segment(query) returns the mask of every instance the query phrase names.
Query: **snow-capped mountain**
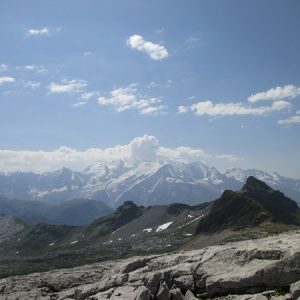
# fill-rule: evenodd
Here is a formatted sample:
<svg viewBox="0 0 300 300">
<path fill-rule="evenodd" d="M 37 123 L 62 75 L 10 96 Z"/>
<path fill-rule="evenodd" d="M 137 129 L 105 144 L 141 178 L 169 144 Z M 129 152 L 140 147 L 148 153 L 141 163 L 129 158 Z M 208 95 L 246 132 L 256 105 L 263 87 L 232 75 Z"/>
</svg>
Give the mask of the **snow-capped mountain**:
<svg viewBox="0 0 300 300">
<path fill-rule="evenodd" d="M 213 167 L 208 166 L 201 162 L 194 162 L 186 163 L 171 161 L 148 161 L 136 160 L 134 161 L 119 161 L 109 164 L 99 163 L 88 167 L 80 172 L 64 168 L 57 171 L 39 174 L 22 172 L 6 174 L 0 172 L 0 197 L 30 200 L 38 200 L 53 203 L 58 203 L 77 198 L 83 198 L 100 200 L 112 207 L 117 207 L 125 201 L 132 200 L 138 204 L 143 206 L 177 202 L 189 204 L 195 204 L 216 199 L 226 189 L 239 190 L 246 179 L 250 175 L 264 181 L 273 188 L 281 190 L 288 196 L 297 201 L 300 201 L 300 180 L 290 179 L 274 173 L 270 174 L 259 170 L 252 170 L 232 169 L 223 174 Z"/>
</svg>

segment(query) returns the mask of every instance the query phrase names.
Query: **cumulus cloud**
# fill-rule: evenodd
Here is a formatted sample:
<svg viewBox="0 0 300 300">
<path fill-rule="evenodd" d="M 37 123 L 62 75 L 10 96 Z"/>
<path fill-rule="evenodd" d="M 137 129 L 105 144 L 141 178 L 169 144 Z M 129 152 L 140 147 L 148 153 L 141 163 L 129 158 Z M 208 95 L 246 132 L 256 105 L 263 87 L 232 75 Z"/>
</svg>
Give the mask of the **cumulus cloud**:
<svg viewBox="0 0 300 300">
<path fill-rule="evenodd" d="M 157 138 L 153 136 L 145 135 L 142 137 L 137 137 L 132 140 L 129 144 L 130 152 L 130 156 L 135 159 L 152 160 L 156 158 L 156 155 L 159 148 L 159 142 Z"/>
<path fill-rule="evenodd" d="M 87 85 L 86 81 L 84 80 L 80 80 L 77 79 L 73 80 L 64 80 L 60 83 L 53 83 L 52 81 L 48 87 L 49 91 L 50 94 L 57 93 L 75 93 L 82 92 L 83 90 Z"/>
<path fill-rule="evenodd" d="M 0 85 L 1 85 L 8 83 L 14 83 L 16 81 L 15 78 L 8 76 L 2 76 L 4 77 L 0 77 Z"/>
<path fill-rule="evenodd" d="M 160 60 L 168 57 L 169 55 L 168 51 L 164 46 L 147 41 L 141 36 L 136 34 L 133 35 L 128 38 L 127 43 L 132 49 L 135 49 L 139 51 L 147 53 L 149 57 L 155 60 Z"/>
<path fill-rule="evenodd" d="M 190 110 L 197 115 L 201 116 L 206 115 L 213 116 L 217 116 L 222 115 L 220 116 L 245 115 L 265 115 L 275 111 L 279 111 L 290 108 L 291 104 L 286 101 L 278 101 L 274 102 L 271 106 L 265 106 L 255 107 L 245 106 L 242 102 L 236 103 L 219 103 L 215 104 L 211 101 L 205 101 L 199 102 L 191 105 Z"/>
<path fill-rule="evenodd" d="M 300 122 L 300 110 L 297 111 L 295 116 L 292 116 L 286 119 L 280 120 L 279 119 L 278 124 L 282 125 L 286 125 L 299 124 Z"/>
<path fill-rule="evenodd" d="M 63 167 L 67 167 L 76 170 L 82 170 L 88 166 L 93 165 L 100 162 L 109 164 L 113 161 L 123 160 L 127 161 L 138 160 L 142 160 L 151 161 L 158 160 L 186 162 L 195 161 L 206 159 L 221 159 L 232 161 L 233 155 L 211 155 L 204 152 L 203 150 L 184 146 L 172 148 L 164 147 L 160 146 L 159 141 L 156 137 L 149 135 L 134 138 L 134 139 L 126 145 L 118 145 L 114 147 L 106 148 L 92 148 L 82 151 L 63 146 L 51 151 L 26 151 L 0 150 L 0 170 L 4 172 L 27 171 L 38 172 L 52 171 Z"/>
<path fill-rule="evenodd" d="M 46 27 L 42 28 L 38 28 L 40 29 L 36 28 L 34 29 L 32 28 L 27 30 L 26 35 L 27 36 L 31 37 L 32 36 L 38 37 L 41 36 L 49 35 L 50 32 L 48 28 Z"/>
<path fill-rule="evenodd" d="M 128 110 L 133 110 L 131 109 L 137 110 L 141 114 L 155 115 L 159 114 L 164 113 L 165 106 L 160 104 L 161 103 L 161 99 L 154 97 L 150 97 L 143 95 L 139 94 L 135 84 L 132 84 L 126 87 L 123 87 L 112 90 L 109 97 L 104 97 L 102 96 L 98 98 L 98 104 L 102 106 L 110 106 L 114 108 L 118 112 L 122 112 Z"/>
<path fill-rule="evenodd" d="M 300 95 L 300 88 L 290 84 L 291 85 L 286 85 L 282 87 L 280 86 L 273 88 L 270 89 L 266 91 L 257 93 L 252 95 L 248 97 L 248 101 L 253 103 L 255 102 L 269 100 L 269 101 L 290 100 L 295 98 Z"/>
</svg>

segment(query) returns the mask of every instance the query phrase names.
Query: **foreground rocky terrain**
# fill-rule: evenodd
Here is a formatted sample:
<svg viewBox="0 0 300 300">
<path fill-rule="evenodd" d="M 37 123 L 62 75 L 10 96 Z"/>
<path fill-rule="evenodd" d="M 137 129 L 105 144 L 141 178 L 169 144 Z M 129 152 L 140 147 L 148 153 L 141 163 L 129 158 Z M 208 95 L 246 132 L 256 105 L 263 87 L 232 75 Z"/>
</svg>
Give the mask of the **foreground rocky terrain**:
<svg viewBox="0 0 300 300">
<path fill-rule="evenodd" d="M 126 299 L 131 300 L 136 299 L 145 300 L 156 299 L 160 300 L 177 299 L 217 298 L 236 299 L 298 299 L 300 295 L 300 230 L 292 233 L 286 233 L 261 239 L 243 241 L 221 245 L 217 245 L 195 250 L 174 252 L 169 254 L 135 257 L 122 260 L 110 261 L 69 269 L 64 269 L 41 273 L 36 273 L 24 276 L 9 277 L 0 281 L 0 299 L 90 299 Z"/>
</svg>

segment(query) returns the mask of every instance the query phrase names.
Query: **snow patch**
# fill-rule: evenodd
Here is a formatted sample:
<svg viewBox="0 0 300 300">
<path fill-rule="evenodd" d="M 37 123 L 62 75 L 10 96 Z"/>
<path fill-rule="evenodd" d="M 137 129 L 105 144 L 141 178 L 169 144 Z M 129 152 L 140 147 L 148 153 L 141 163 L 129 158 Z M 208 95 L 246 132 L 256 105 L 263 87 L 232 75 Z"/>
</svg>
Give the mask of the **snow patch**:
<svg viewBox="0 0 300 300">
<path fill-rule="evenodd" d="M 163 224 L 159 226 L 158 227 L 156 230 L 156 232 L 160 232 L 167 229 L 173 222 L 169 222 L 164 224 Z"/>
<path fill-rule="evenodd" d="M 142 230 L 144 231 L 142 232 L 146 232 L 151 233 L 153 229 L 151 228 L 146 228 Z"/>
</svg>

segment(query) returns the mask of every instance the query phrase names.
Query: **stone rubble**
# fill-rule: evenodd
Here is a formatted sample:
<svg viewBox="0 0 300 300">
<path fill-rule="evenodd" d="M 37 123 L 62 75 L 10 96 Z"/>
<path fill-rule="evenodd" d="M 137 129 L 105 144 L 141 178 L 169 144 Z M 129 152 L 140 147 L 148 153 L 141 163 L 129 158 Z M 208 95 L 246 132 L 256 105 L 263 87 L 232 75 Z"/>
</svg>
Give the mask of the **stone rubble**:
<svg viewBox="0 0 300 300">
<path fill-rule="evenodd" d="M 155 255 L 143 257 L 134 257 L 122 260 L 110 261 L 68 269 L 63 269 L 21 276 L 10 277 L 0 280 L 0 299 L 7 300 L 47 299 L 54 300 L 100 300 L 104 299 L 123 300 L 183 300 L 206 299 L 249 300 L 267 300 L 300 299 L 300 232 L 282 234 L 261 239 L 244 241 L 212 246 L 197 250 L 181 251 L 169 254 Z"/>
</svg>

